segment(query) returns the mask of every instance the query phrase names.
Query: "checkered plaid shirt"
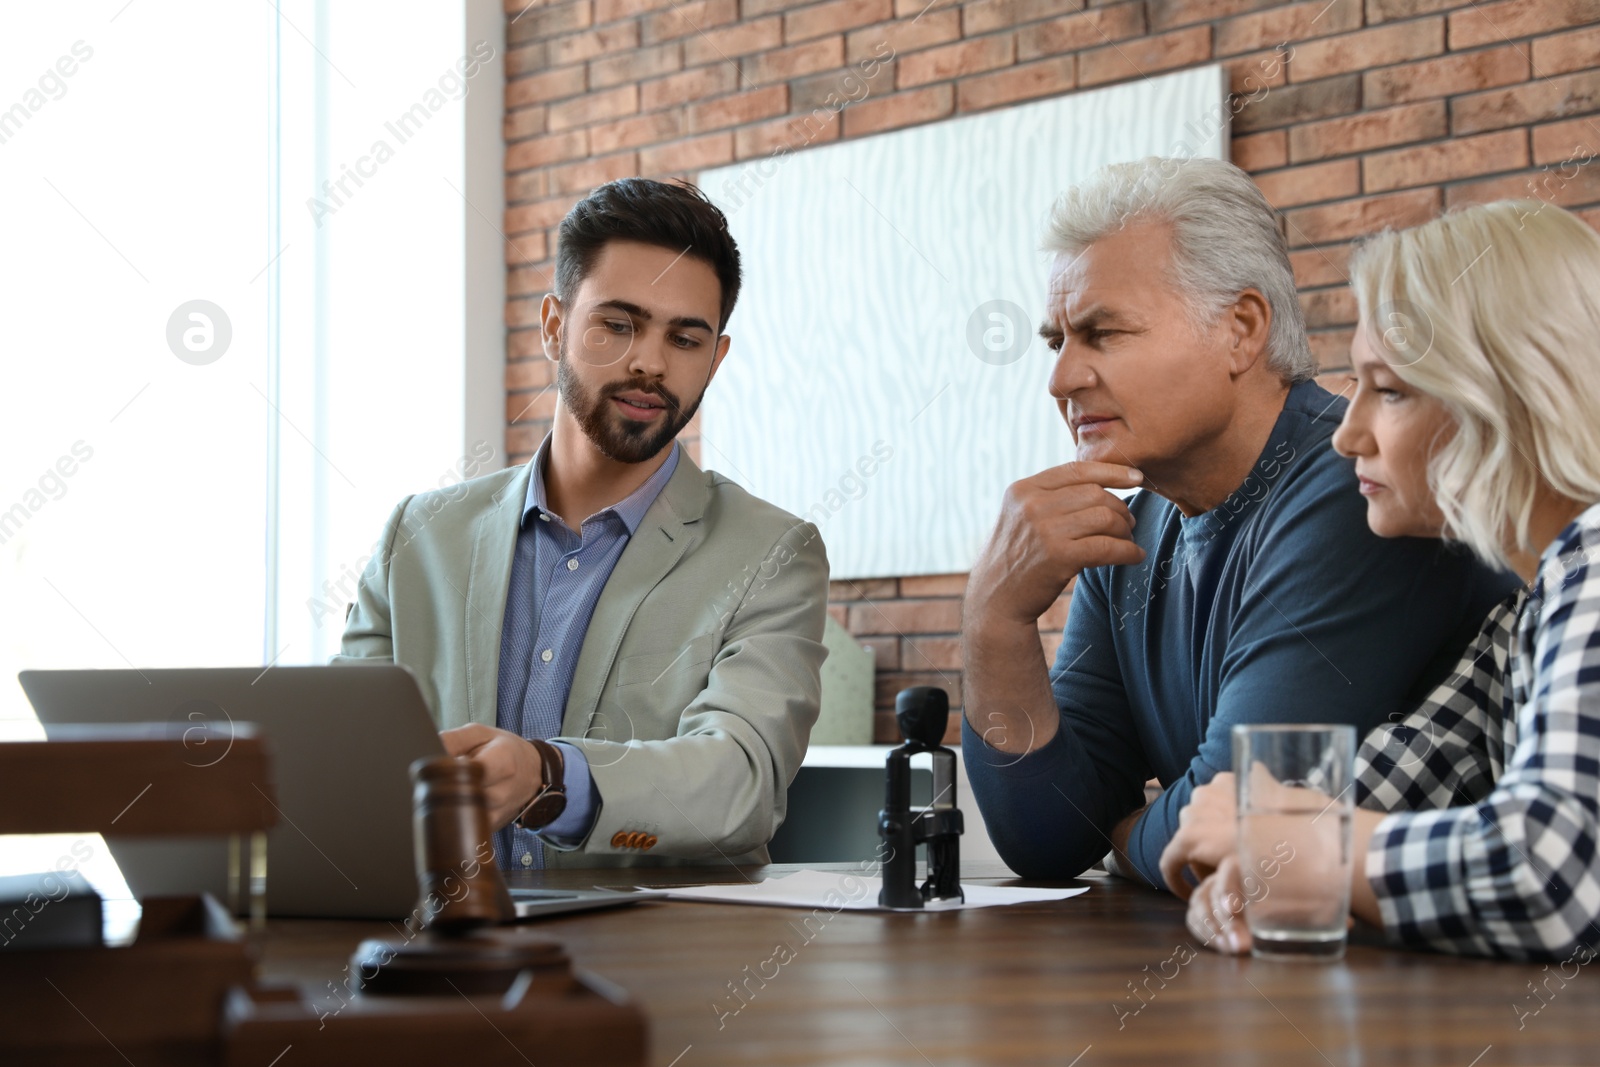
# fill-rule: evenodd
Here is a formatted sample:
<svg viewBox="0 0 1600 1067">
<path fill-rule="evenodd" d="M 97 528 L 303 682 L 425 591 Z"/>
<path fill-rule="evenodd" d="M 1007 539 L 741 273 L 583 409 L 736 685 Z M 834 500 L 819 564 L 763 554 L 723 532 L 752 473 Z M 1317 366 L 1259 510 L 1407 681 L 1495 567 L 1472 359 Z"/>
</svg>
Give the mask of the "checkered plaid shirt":
<svg viewBox="0 0 1600 1067">
<path fill-rule="evenodd" d="M 1532 592 L 1516 594 L 1494 610 L 1452 674 L 1420 707 L 1366 737 L 1357 759 L 1357 801 L 1363 808 L 1394 812 L 1376 827 L 1367 855 L 1367 878 L 1379 901 L 1385 932 L 1396 943 L 1458 953 L 1528 959 L 1561 959 L 1582 943 L 1592 949 L 1600 938 L 1600 607 L 1600 509 L 1600 504 L 1585 511 L 1545 550 Z"/>
</svg>

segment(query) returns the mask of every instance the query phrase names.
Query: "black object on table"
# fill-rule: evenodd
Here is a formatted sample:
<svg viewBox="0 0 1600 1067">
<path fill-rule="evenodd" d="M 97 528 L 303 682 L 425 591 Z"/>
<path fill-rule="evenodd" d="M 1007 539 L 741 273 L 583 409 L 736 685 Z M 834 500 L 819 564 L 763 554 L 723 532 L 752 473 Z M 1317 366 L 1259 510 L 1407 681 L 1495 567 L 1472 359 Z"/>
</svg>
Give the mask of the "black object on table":
<svg viewBox="0 0 1600 1067">
<path fill-rule="evenodd" d="M 941 744 L 948 723 L 949 705 L 947 693 L 938 687 L 915 687 L 902 690 L 896 698 L 896 720 L 906 741 L 886 756 L 886 804 L 879 816 L 879 834 L 884 849 L 879 905 L 896 909 L 921 909 L 928 900 L 965 900 L 959 882 L 959 837 L 964 828 L 962 812 L 956 806 L 955 753 Z M 913 809 L 910 803 L 911 756 L 926 752 L 933 756 L 933 798 L 929 807 Z M 917 846 L 927 846 L 927 878 L 919 889 L 916 884 Z"/>
</svg>

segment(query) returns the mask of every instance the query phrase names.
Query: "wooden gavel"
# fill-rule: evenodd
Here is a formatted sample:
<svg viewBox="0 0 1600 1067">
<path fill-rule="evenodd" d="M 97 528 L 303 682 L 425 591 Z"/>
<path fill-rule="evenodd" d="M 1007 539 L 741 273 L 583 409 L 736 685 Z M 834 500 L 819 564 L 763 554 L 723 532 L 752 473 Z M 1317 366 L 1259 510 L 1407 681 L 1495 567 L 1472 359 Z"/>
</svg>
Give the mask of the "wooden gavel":
<svg viewBox="0 0 1600 1067">
<path fill-rule="evenodd" d="M 414 850 L 419 889 L 418 913 L 427 927 L 442 936 L 463 933 L 479 927 L 510 922 L 516 917 L 513 902 L 496 863 L 484 792 L 482 766 L 464 757 L 421 758 L 409 766 L 413 786 Z"/>
<path fill-rule="evenodd" d="M 482 767 L 465 757 L 420 758 L 409 767 L 413 786 L 413 818 L 419 899 L 415 912 L 425 933 L 399 941 L 387 938 L 363 941 L 351 958 L 351 972 L 359 976 L 359 989 L 370 994 L 502 993 L 525 971 L 536 974 L 544 991 L 558 994 L 572 986 L 567 958 L 557 942 L 524 935 L 497 937 L 494 928 L 514 922 L 515 907 L 496 863 L 484 792 Z"/>
</svg>

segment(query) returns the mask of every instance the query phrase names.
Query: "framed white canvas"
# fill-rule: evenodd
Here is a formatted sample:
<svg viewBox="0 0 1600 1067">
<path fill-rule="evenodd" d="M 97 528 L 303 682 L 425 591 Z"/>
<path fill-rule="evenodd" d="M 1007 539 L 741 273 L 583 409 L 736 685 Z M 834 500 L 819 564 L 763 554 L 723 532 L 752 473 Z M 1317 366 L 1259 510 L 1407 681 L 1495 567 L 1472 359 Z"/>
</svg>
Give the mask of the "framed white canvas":
<svg viewBox="0 0 1600 1067">
<path fill-rule="evenodd" d="M 1011 482 L 1074 457 L 1070 435 L 1046 389 L 1053 356 L 1035 333 L 1044 309 L 1048 257 L 1039 250 L 1049 209 L 1059 193 L 1105 164 L 1156 155 L 1227 158 L 1227 75 L 1218 65 L 703 171 L 699 185 L 727 214 L 743 260 L 744 287 L 728 328 L 733 346 L 703 404 L 702 461 L 764 498 L 819 525 L 836 580 L 968 571 L 994 523 L 1003 490 Z"/>
</svg>

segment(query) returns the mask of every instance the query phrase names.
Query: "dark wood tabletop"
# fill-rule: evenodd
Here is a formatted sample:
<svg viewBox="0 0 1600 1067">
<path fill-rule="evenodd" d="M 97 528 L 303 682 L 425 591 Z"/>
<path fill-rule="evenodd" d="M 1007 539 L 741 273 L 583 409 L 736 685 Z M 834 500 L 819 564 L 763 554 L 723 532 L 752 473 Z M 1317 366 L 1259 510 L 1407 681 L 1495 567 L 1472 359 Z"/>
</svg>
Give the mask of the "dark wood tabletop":
<svg viewBox="0 0 1600 1067">
<path fill-rule="evenodd" d="M 1109 877 L 1087 877 L 1089 892 L 1065 901 L 923 915 L 822 911 L 667 901 L 542 920 L 535 927 L 562 942 L 575 963 L 626 989 L 648 1013 L 655 1067 L 707 1067 L 714 1064 L 1034 1064 L 1067 1065 L 1188 1063 L 1356 1065 L 1387 1064 L 1491 1065 L 1600 1063 L 1600 976 L 1582 969 L 1465 959 L 1394 950 L 1359 932 L 1339 964 L 1283 963 L 1224 957 L 1200 948 L 1184 929 L 1182 903 L 1166 894 Z M 394 932 L 384 923 L 274 920 L 261 940 L 263 976 L 333 983 L 359 938 Z M 773 865 L 753 868 L 518 872 L 512 885 L 555 887 L 696 884 L 765 879 L 799 868 Z M 1024 885 L 1001 868 L 967 865 L 964 880 Z M 537 1049 L 525 1049 L 529 1061 L 544 1067 Z M 844 872 L 848 865 L 806 865 Z"/>
</svg>

